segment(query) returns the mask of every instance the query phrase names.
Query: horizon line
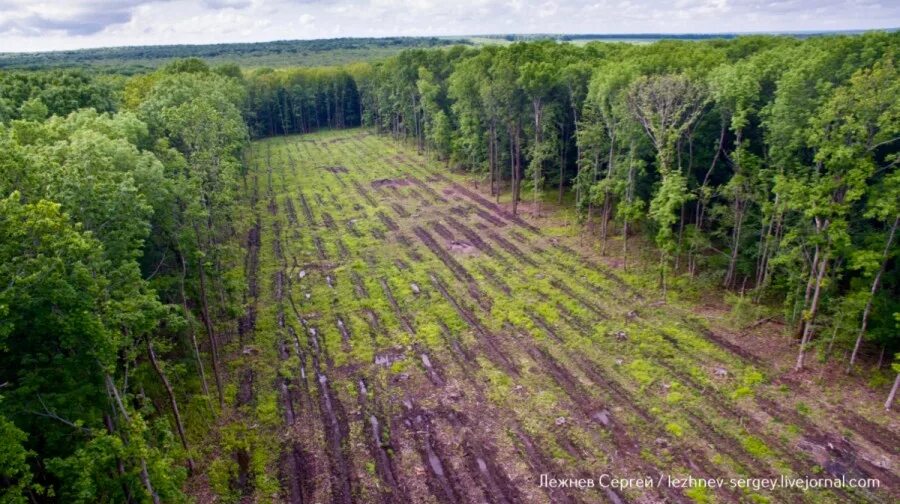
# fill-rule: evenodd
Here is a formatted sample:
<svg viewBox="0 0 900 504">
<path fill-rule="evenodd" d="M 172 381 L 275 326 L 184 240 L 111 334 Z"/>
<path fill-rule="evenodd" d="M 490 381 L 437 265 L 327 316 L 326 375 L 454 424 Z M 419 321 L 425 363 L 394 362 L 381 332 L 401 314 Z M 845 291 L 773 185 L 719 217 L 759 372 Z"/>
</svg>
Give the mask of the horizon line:
<svg viewBox="0 0 900 504">
<path fill-rule="evenodd" d="M 246 45 L 280 43 L 349 40 L 429 39 L 435 39 L 502 38 L 523 36 L 528 37 L 545 37 L 549 38 L 568 37 L 628 38 L 702 37 L 712 39 L 720 37 L 736 38 L 742 36 L 766 35 L 779 36 L 804 35 L 809 36 L 839 34 L 859 34 L 871 32 L 900 32 L 900 26 L 889 28 L 873 28 L 822 30 L 727 31 L 719 32 L 630 32 L 626 33 L 586 32 L 533 32 L 462 34 L 452 35 L 405 35 L 370 37 L 357 36 L 312 38 L 278 39 L 255 41 L 243 41 L 175 44 L 146 44 L 86 47 L 74 49 L 65 49 L 30 51 L 0 51 L 0 55 L 4 56 L 24 54 L 41 54 L 68 53 L 106 49 L 155 48 L 172 47 L 199 47 L 221 45 Z"/>
</svg>

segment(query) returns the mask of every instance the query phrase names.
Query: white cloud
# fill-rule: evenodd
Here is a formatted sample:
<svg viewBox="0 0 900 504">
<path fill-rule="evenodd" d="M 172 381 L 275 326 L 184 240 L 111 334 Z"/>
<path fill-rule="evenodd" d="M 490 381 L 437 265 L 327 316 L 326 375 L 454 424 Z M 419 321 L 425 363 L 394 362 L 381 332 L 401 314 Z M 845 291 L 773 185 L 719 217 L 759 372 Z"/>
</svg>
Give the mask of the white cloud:
<svg viewBox="0 0 900 504">
<path fill-rule="evenodd" d="M 571 33 L 734 32 L 890 28 L 900 26 L 900 2 L 880 2 L 876 0 L 462 0 L 72 0 L 61 2 L 21 0 L 0 0 L 0 51 L 28 51 L 123 45 L 257 41 L 282 39 L 409 35 L 455 35 L 497 33 Z"/>
</svg>

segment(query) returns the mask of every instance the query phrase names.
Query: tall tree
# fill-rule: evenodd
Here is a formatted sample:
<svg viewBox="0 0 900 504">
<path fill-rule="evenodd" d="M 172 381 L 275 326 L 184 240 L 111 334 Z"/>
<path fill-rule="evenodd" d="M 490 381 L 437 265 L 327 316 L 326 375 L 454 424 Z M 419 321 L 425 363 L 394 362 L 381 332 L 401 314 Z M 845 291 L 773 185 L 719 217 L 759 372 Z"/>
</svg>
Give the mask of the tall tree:
<svg viewBox="0 0 900 504">
<path fill-rule="evenodd" d="M 540 214 L 540 199 L 544 176 L 543 171 L 543 166 L 547 160 L 551 159 L 555 150 L 552 145 L 545 143 L 544 136 L 544 131 L 546 100 L 553 91 L 558 82 L 558 70 L 552 62 L 543 60 L 543 51 L 526 56 L 532 61 L 527 61 L 521 66 L 518 81 L 524 92 L 531 102 L 534 134 L 534 141 L 531 147 L 531 158 L 529 166 L 533 182 L 533 210 L 535 217 Z M 535 50 L 540 46 L 530 46 Z"/>
<path fill-rule="evenodd" d="M 650 215 L 659 227 L 656 238 L 661 251 L 660 258 L 660 279 L 664 295 L 666 290 L 666 263 L 675 251 L 675 237 L 672 227 L 677 220 L 675 213 L 689 198 L 685 176 L 675 162 L 677 145 L 694 123 L 698 120 L 708 101 L 708 95 L 705 87 L 684 75 L 663 75 L 640 78 L 632 84 L 628 95 L 629 107 L 656 149 L 657 168 L 661 178 L 660 185 L 650 205 Z"/>
</svg>

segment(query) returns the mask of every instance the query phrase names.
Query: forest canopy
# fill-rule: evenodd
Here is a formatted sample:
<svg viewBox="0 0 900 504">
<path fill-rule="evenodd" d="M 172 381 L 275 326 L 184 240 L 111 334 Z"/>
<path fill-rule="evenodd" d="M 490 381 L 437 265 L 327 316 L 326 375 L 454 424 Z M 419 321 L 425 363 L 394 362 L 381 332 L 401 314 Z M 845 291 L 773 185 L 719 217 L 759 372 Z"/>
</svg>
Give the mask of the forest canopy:
<svg viewBox="0 0 900 504">
<path fill-rule="evenodd" d="M 241 81 L 214 73 L 203 65 L 190 71 L 176 65 L 125 84 L 130 103 L 121 103 L 122 89 L 76 71 L 3 74 L 3 103 L 8 111 L 0 128 L 0 277 L 5 288 L 0 294 L 0 373 L 4 445 L 18 454 L 3 471 L 4 502 L 23 502 L 52 497 L 67 502 L 128 501 L 141 494 L 166 503 L 183 500 L 181 484 L 193 466 L 191 450 L 170 380 L 185 373 L 178 395 L 201 394 L 209 399 L 186 412 L 201 417 L 214 414 L 223 394 L 216 348 L 230 308 L 230 285 L 221 270 L 232 254 L 224 240 L 231 231 L 235 192 L 241 171 L 240 154 L 248 137 L 241 113 L 246 95 Z M 203 356 L 198 349 L 197 336 L 205 333 L 212 350 Z M 164 418 L 163 404 L 171 405 L 176 425 L 172 429 Z M 215 388 L 207 383 L 204 367 L 211 367 Z M 162 404 L 150 399 L 161 391 Z"/>
<path fill-rule="evenodd" d="M 424 37 L 388 37 L 384 38 L 345 38 L 310 40 L 294 40 L 247 43 L 199 44 L 118 47 L 34 53 L 0 53 L 0 68 L 12 69 L 93 68 L 112 73 L 142 73 L 168 64 L 178 59 L 201 58 L 211 64 L 235 63 L 246 67 L 334 65 L 385 58 L 407 48 L 424 48 L 466 43 L 464 39 Z"/>
</svg>

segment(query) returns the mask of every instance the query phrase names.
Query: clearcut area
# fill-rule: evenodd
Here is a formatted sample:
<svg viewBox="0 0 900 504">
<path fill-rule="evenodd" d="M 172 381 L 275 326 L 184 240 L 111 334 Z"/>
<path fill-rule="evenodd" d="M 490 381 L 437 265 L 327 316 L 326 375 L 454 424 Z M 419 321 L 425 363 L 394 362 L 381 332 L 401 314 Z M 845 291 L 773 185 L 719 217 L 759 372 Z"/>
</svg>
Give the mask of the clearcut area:
<svg viewBox="0 0 900 504">
<path fill-rule="evenodd" d="M 616 502 L 889 502 L 898 497 L 897 469 L 886 465 L 900 447 L 896 433 L 882 424 L 888 416 L 864 415 L 840 407 L 804 382 L 776 379 L 763 360 L 700 315 L 676 304 L 660 304 L 656 293 L 642 292 L 627 274 L 603 262 L 557 228 L 542 230 L 524 215 L 514 216 L 464 177 L 449 174 L 441 162 L 426 163 L 414 150 L 360 128 L 257 140 L 249 150 L 241 244 L 245 248 L 246 312 L 241 319 L 240 354 L 231 362 L 238 384 L 233 396 L 244 419 L 261 418 L 263 454 L 239 466 L 245 481 L 256 463 L 278 468 L 282 495 L 290 503 L 333 502 Z M 742 480 L 783 476 L 793 481 L 878 479 L 881 488 L 807 488 Z"/>
</svg>

